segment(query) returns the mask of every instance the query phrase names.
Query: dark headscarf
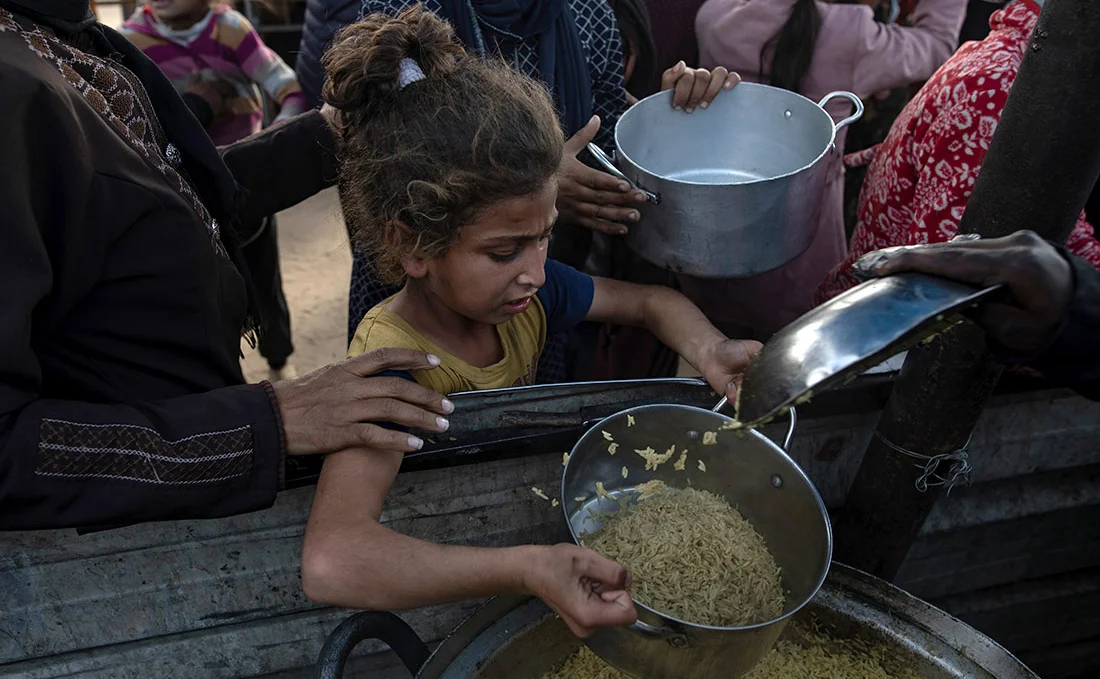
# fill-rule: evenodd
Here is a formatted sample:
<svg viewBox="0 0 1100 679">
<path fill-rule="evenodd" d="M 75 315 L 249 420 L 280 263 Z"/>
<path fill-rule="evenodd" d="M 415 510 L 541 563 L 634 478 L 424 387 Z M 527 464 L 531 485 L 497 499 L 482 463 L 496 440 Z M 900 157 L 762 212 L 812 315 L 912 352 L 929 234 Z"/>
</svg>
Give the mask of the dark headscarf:
<svg viewBox="0 0 1100 679">
<path fill-rule="evenodd" d="M 239 246 L 240 240 L 235 228 L 236 201 L 241 198 L 238 185 L 207 134 L 158 66 L 128 40 L 112 29 L 97 22 L 87 0 L 0 0 L 0 6 L 50 29 L 64 40 L 87 39 L 95 46 L 95 53 L 102 57 L 113 56 L 135 75 L 144 87 L 166 138 L 180 151 L 183 166 L 193 187 L 205 206 L 222 227 L 221 231 L 224 247 L 249 286 L 250 310 L 249 326 L 253 326 L 256 315 L 251 280 Z"/>
<path fill-rule="evenodd" d="M 584 126 L 592 116 L 592 96 L 589 70 L 575 20 L 566 0 L 439 0 L 445 16 L 453 25 L 458 36 L 467 47 L 480 53 L 482 57 L 498 54 L 510 60 L 518 44 L 529 39 L 537 39 L 540 78 L 554 94 L 566 133 L 571 135 Z"/>
</svg>

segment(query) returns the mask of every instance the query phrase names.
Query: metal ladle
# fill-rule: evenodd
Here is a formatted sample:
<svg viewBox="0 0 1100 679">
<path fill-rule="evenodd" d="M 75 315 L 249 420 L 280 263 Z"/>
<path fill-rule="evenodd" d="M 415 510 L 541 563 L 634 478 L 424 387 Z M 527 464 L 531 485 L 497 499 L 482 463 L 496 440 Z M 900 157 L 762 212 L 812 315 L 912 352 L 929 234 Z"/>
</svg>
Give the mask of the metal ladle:
<svg viewBox="0 0 1100 679">
<path fill-rule="evenodd" d="M 913 273 L 904 273 L 865 282 L 803 315 L 774 335 L 747 368 L 740 386 L 737 408 L 738 419 L 748 428 L 767 422 L 786 409 L 807 401 L 813 394 L 844 382 L 948 328 L 966 318 L 960 313 L 1000 290 L 1002 286 L 979 288 L 935 276 Z"/>
</svg>

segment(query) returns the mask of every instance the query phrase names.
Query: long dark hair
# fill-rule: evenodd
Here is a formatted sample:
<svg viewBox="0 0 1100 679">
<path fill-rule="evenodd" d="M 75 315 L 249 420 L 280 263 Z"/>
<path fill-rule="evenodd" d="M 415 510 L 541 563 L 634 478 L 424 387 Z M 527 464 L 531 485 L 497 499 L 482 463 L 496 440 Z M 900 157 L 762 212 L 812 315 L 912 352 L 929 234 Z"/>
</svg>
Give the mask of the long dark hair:
<svg viewBox="0 0 1100 679">
<path fill-rule="evenodd" d="M 764 77 L 764 65 L 766 53 L 770 52 L 772 56 L 770 73 L 767 78 L 767 84 L 796 92 L 801 92 L 802 82 L 810 68 L 814 50 L 820 31 L 822 19 L 815 0 L 798 0 L 793 7 L 789 17 L 778 33 L 763 46 L 760 55 L 760 73 Z"/>
<path fill-rule="evenodd" d="M 623 46 L 624 64 L 631 56 L 635 56 L 635 65 L 630 80 L 625 83 L 626 90 L 636 97 L 643 98 L 656 91 L 660 84 L 657 66 L 656 47 L 648 11 L 644 0 L 610 0 L 610 4 L 617 19 Z"/>
</svg>

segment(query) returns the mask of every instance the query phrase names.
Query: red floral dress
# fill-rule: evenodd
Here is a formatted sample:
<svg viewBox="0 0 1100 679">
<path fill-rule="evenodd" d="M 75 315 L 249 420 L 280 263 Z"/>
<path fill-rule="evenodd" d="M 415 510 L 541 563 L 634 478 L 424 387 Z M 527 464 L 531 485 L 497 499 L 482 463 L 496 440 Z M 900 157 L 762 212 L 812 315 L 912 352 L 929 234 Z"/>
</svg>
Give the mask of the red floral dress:
<svg viewBox="0 0 1100 679">
<path fill-rule="evenodd" d="M 991 34 L 983 41 L 965 43 L 937 72 L 906 107 L 881 145 L 846 158 L 849 167 L 871 163 L 860 197 L 858 220 L 847 259 L 829 273 L 814 297 L 818 304 L 859 283 L 850 270 L 852 263 L 865 253 L 890 246 L 944 242 L 955 235 L 1040 11 L 1031 0 L 1011 4 L 991 17 Z M 1100 268 L 1100 246 L 1083 212 L 1066 243 L 1070 251 Z"/>
</svg>

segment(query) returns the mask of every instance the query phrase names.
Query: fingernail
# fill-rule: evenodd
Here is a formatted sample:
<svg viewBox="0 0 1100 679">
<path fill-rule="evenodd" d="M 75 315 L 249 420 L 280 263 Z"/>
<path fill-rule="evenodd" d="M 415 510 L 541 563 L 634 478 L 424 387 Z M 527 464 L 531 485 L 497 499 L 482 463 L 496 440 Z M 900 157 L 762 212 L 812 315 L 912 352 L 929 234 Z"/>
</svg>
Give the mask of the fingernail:
<svg viewBox="0 0 1100 679">
<path fill-rule="evenodd" d="M 693 112 L 694 110 L 693 106 L 688 108 L 684 111 L 689 114 Z"/>
<path fill-rule="evenodd" d="M 442 408 L 444 413 L 451 414 L 454 410 L 454 406 L 453 402 L 448 399 L 442 399 Z"/>
<path fill-rule="evenodd" d="M 641 191 L 635 191 L 632 197 L 638 201 L 644 201 L 646 198 L 645 194 Z"/>
<path fill-rule="evenodd" d="M 682 108 L 678 105 L 674 105 L 673 108 L 676 111 L 680 111 L 681 109 Z"/>
<path fill-rule="evenodd" d="M 625 227 L 621 227 L 616 231 L 617 235 L 625 235 L 628 233 L 628 229 Z"/>
<path fill-rule="evenodd" d="M 630 609 L 630 597 L 624 593 L 615 599 L 615 603 L 621 607 L 625 609 Z"/>
<path fill-rule="evenodd" d="M 629 214 L 629 218 L 634 221 L 636 221 L 639 219 L 639 215 L 636 211 L 631 211 Z"/>
<path fill-rule="evenodd" d="M 446 431 L 449 427 L 449 422 L 446 418 L 440 417 L 436 417 L 436 424 L 440 431 Z"/>
<path fill-rule="evenodd" d="M 440 358 L 432 354 L 428 354 L 427 359 L 431 365 L 436 366 L 440 365 Z"/>
<path fill-rule="evenodd" d="M 631 187 L 628 183 L 624 182 L 620 182 L 618 186 L 619 190 L 624 192 L 629 191 Z"/>
<path fill-rule="evenodd" d="M 413 436 L 408 436 L 408 446 L 415 450 L 419 450 L 424 446 L 424 441 L 417 437 Z"/>
<path fill-rule="evenodd" d="M 885 262 L 888 256 L 880 252 L 872 252 L 861 257 L 854 262 L 852 266 L 852 271 L 857 277 L 868 278 L 874 277 L 875 273 Z"/>
<path fill-rule="evenodd" d="M 724 85 L 723 87 L 725 90 L 729 90 L 733 88 L 735 84 L 734 82 L 730 81 L 727 80 Z"/>
<path fill-rule="evenodd" d="M 702 102 L 699 105 L 700 108 L 705 109 L 708 107 L 708 102 L 704 102 L 706 101 Z"/>
</svg>

